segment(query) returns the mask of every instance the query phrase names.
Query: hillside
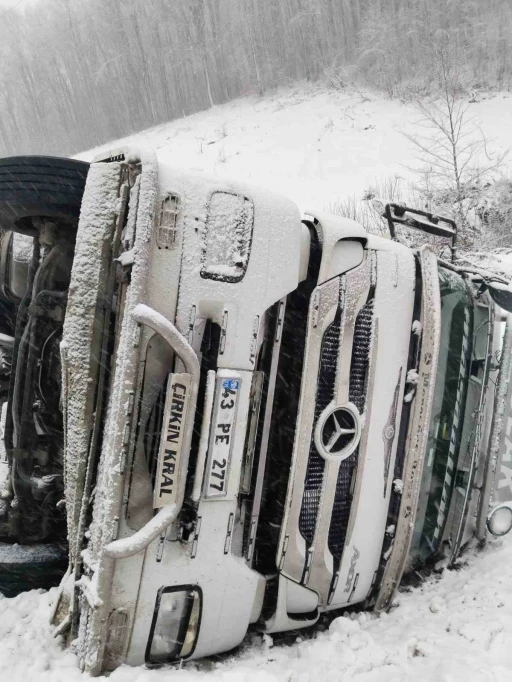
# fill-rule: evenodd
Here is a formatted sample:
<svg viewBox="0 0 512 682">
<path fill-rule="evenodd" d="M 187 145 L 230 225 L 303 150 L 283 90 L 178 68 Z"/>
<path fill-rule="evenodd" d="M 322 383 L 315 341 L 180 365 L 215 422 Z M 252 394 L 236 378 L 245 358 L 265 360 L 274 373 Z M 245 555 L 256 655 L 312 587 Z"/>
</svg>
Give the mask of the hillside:
<svg viewBox="0 0 512 682">
<path fill-rule="evenodd" d="M 265 98 L 248 97 L 156 127 L 79 155 L 82 159 L 90 159 L 100 151 L 125 144 L 146 145 L 155 149 L 160 160 L 173 165 L 196 169 L 226 177 L 242 177 L 246 180 L 282 193 L 295 200 L 303 211 L 309 206 L 328 209 L 341 197 L 362 196 L 363 192 L 378 180 L 398 175 L 406 179 L 413 179 L 408 167 L 416 164 L 411 143 L 404 137 L 403 132 L 415 133 L 420 116 L 414 106 L 367 91 L 337 91 L 318 86 L 299 86 L 282 90 Z M 512 147 L 512 93 L 481 95 L 478 102 L 471 104 L 469 112 L 475 126 L 481 126 L 492 150 L 501 151 Z"/>
</svg>

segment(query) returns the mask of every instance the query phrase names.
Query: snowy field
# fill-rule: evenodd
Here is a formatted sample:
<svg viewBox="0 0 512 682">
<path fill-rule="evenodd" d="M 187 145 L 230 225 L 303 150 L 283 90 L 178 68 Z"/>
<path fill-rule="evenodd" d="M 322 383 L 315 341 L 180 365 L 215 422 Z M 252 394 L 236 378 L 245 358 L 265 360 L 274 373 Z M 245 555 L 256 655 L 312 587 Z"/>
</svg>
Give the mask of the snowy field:
<svg viewBox="0 0 512 682">
<path fill-rule="evenodd" d="M 414 107 L 367 92 L 338 92 L 319 87 L 310 86 L 284 90 L 265 98 L 246 98 L 160 126 L 78 156 L 89 161 L 97 152 L 118 147 L 125 143 L 151 147 L 156 150 L 159 160 L 172 165 L 245 180 L 286 195 L 297 203 L 303 211 L 311 207 L 328 210 L 339 198 L 355 195 L 359 198 L 366 189 L 380 179 L 395 176 L 411 179 L 412 175 L 408 167 L 417 165 L 411 144 L 402 133 L 414 133 L 420 116 Z M 471 105 L 467 115 L 476 131 L 480 126 L 486 137 L 490 151 L 499 152 L 512 147 L 512 93 L 479 95 L 480 100 Z M 512 155 L 507 162 L 512 165 Z"/>
<path fill-rule="evenodd" d="M 432 579 L 408 593 L 401 593 L 391 613 L 378 618 L 362 612 L 356 619 L 341 617 L 333 621 L 328 631 L 316 633 L 316 637 L 285 646 L 274 645 L 270 637 L 253 636 L 252 640 L 238 652 L 221 660 L 186 665 L 183 670 L 170 669 L 154 671 L 124 666 L 110 676 L 111 682 L 318 682 L 346 681 L 357 682 L 508 682 L 512 676 L 512 539 L 491 542 L 484 552 L 466 555 L 467 564 L 457 571 L 446 571 L 442 578 Z M 5 682 L 79 682 L 85 678 L 77 669 L 74 654 L 63 651 L 52 637 L 48 625 L 49 604 L 53 593 L 30 592 L 11 600 L 0 598 L 0 669 Z"/>
<path fill-rule="evenodd" d="M 361 682 L 415 680 L 451 682 L 511 680 L 512 671 L 512 538 L 491 543 L 484 552 L 468 552 L 460 569 L 431 579 L 415 590 L 400 593 L 392 613 L 377 618 L 370 614 L 335 619 L 327 630 L 291 645 L 274 644 L 270 638 L 255 635 L 235 654 L 178 669 L 153 671 L 123 667 L 110 675 L 113 682 L 221 681 L 226 682 L 298 682 L 344 680 Z M 411 107 L 370 94 L 328 92 L 320 88 L 294 88 L 263 99 L 247 98 L 150 130 L 126 140 L 134 145 L 154 147 L 161 161 L 222 175 L 241 178 L 286 194 L 305 209 L 311 206 L 327 209 L 342 196 L 359 195 L 380 178 L 396 175 L 410 177 L 406 166 L 413 164 L 410 144 L 400 132 L 413 129 L 418 116 Z M 84 679 L 71 652 L 63 652 L 51 635 L 47 620 L 53 593 L 30 592 L 11 600 L 0 597 L 0 678 L 9 682 L 72 682 Z M 472 105 L 472 111 L 496 150 L 512 147 L 512 95 L 493 95 Z M 80 156 L 87 159 L 95 155 L 90 152 Z"/>
</svg>

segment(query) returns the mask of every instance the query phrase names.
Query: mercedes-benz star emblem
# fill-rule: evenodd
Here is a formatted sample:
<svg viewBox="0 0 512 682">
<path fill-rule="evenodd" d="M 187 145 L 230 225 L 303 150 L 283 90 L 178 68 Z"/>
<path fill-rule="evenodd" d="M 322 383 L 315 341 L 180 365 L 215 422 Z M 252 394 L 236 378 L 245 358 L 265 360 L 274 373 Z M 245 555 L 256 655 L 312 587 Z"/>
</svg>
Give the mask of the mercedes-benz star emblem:
<svg viewBox="0 0 512 682">
<path fill-rule="evenodd" d="M 357 411 L 350 405 L 331 409 L 327 411 L 321 416 L 317 425 L 317 429 L 315 441 L 320 454 L 325 457 L 344 458 L 349 456 L 357 446 L 360 434 L 360 426 Z"/>
</svg>

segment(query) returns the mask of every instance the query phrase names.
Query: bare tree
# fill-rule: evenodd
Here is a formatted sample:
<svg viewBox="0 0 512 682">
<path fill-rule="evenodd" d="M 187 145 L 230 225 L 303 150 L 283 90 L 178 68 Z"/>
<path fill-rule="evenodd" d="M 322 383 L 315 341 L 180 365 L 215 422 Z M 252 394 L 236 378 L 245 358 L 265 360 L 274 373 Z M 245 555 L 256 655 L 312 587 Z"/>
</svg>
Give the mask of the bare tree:
<svg viewBox="0 0 512 682">
<path fill-rule="evenodd" d="M 328 77 L 337 88 L 353 80 L 407 100 L 429 93 L 434 80 L 429 58 L 436 34 L 441 28 L 463 58 L 464 87 L 497 86 L 505 89 L 512 84 L 512 3 L 507 0 L 375 0 L 54 0 L 37 3 L 19 3 L 14 10 L 0 9 L 0 153 L 70 153 L 251 93 L 259 93 L 297 79 L 316 79 Z"/>
<path fill-rule="evenodd" d="M 368 232 L 382 236 L 389 236 L 387 224 L 383 216 L 384 205 L 389 202 L 400 203 L 405 202 L 414 205 L 417 198 L 414 189 L 408 185 L 401 176 L 393 175 L 377 181 L 366 189 L 361 197 L 354 195 L 346 197 L 341 197 L 328 208 L 330 212 L 359 222 Z"/>
<path fill-rule="evenodd" d="M 486 182 L 494 177 L 502 164 L 507 152 L 496 154 L 490 153 L 486 139 L 470 114 L 471 101 L 464 94 L 462 65 L 459 54 L 443 35 L 432 52 L 431 64 L 437 83 L 435 94 L 426 99 L 416 101 L 415 105 L 422 117 L 417 123 L 417 130 L 412 134 L 404 133 L 413 145 L 422 164 L 421 168 L 413 169 L 420 178 L 418 188 L 430 208 L 447 210 L 458 224 L 459 246 L 466 249 L 474 245 L 476 237 L 476 223 L 470 217 Z"/>
</svg>

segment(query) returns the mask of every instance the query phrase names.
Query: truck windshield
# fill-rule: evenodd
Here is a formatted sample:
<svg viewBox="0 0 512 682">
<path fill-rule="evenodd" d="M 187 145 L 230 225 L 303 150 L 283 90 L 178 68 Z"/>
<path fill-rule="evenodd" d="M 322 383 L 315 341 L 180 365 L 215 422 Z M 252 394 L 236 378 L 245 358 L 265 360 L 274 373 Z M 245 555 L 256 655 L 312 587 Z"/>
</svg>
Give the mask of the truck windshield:
<svg viewBox="0 0 512 682">
<path fill-rule="evenodd" d="M 451 271 L 439 270 L 441 301 L 441 331 L 439 357 L 431 419 L 415 524 L 410 553 L 411 568 L 423 563 L 438 550 L 447 518 L 449 506 L 455 483 L 468 384 L 468 372 L 471 355 L 471 332 L 473 321 L 472 299 L 463 278 Z"/>
</svg>

